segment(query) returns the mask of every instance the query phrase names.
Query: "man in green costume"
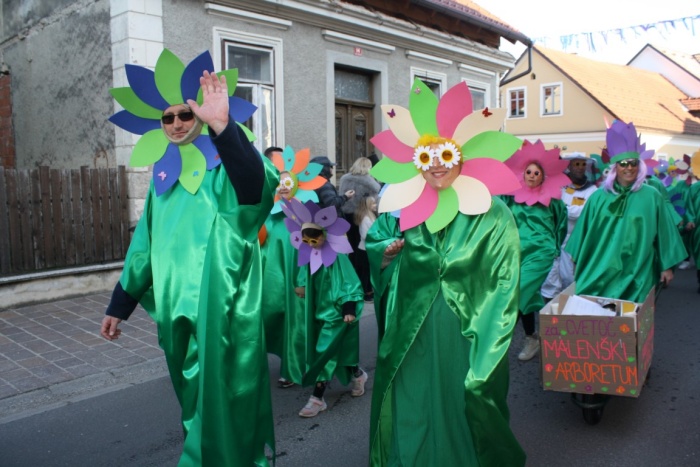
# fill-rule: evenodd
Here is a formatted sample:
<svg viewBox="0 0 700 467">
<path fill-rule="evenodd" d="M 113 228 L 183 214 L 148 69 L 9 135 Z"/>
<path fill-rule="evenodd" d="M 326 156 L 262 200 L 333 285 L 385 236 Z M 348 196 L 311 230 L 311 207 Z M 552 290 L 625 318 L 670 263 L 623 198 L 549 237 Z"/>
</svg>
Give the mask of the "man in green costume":
<svg viewBox="0 0 700 467">
<path fill-rule="evenodd" d="M 179 466 L 268 465 L 265 446 L 275 449 L 268 372 L 260 308 L 262 283 L 259 245 L 257 234 L 271 208 L 277 180 L 276 171 L 260 157 L 240 125 L 235 122 L 225 71 L 220 78 L 206 70 L 214 70 L 210 58 L 201 56 L 185 67 L 166 49 L 156 65 L 155 75 L 147 70 L 128 70 L 130 78 L 139 73 L 141 79 L 130 80 L 134 92 L 115 90 L 113 94 L 132 115 L 115 117 L 115 123 L 132 131 L 148 129 L 135 148 L 131 165 L 147 156 L 155 160 L 154 174 L 143 212 L 127 254 L 124 269 L 102 322 L 101 333 L 109 341 L 120 337 L 119 324 L 141 303 L 157 323 L 160 344 L 164 351 L 174 389 L 182 408 L 182 421 L 185 438 Z M 140 84 L 150 79 L 161 96 L 148 95 Z M 135 96 L 144 101 L 149 108 L 132 104 Z M 151 121 L 155 111 L 161 114 L 156 128 Z M 147 155 L 145 149 L 161 148 L 160 154 Z M 207 126 L 209 134 L 198 134 Z M 165 141 L 161 147 L 152 141 Z M 174 76 L 177 85 L 169 86 Z"/>
<path fill-rule="evenodd" d="M 671 217 L 666 201 L 657 190 L 645 184 L 646 165 L 643 161 L 646 149 L 644 144 L 640 144 L 634 125 L 616 121 L 607 131 L 606 142 L 612 165 L 602 189 L 597 190 L 588 200 L 566 247 L 575 264 L 576 293 L 581 294 L 642 302 L 651 289 L 661 282 L 666 284 L 673 279 L 672 268 L 685 259 L 686 253 L 675 222 Z"/>
</svg>

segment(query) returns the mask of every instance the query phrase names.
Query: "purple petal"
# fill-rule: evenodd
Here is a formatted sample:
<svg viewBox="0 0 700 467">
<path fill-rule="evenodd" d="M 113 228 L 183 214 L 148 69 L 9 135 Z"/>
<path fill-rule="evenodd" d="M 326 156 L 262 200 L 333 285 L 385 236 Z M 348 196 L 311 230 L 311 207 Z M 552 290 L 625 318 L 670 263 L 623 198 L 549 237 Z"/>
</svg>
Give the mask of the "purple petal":
<svg viewBox="0 0 700 467">
<path fill-rule="evenodd" d="M 119 127 L 134 134 L 142 135 L 149 131 L 160 128 L 160 122 L 157 120 L 143 118 L 135 116 L 126 110 L 122 110 L 111 116 L 108 120 Z"/>
<path fill-rule="evenodd" d="M 319 225 L 324 228 L 328 228 L 330 226 L 335 222 L 338 217 L 337 211 L 335 206 L 330 206 L 322 209 L 317 212 L 313 217 L 313 222 Z"/>
<path fill-rule="evenodd" d="M 311 254 L 314 250 L 310 246 L 302 242 L 299 247 L 298 258 L 298 266 L 303 266 L 309 263 Z"/>
<path fill-rule="evenodd" d="M 297 222 L 299 221 L 293 219 L 287 216 L 284 220 L 285 225 L 287 229 L 290 233 L 298 231 L 300 231 L 300 228 L 301 224 Z M 282 204 L 282 209 L 287 215 L 287 212 L 283 210 L 285 209 L 284 204 Z"/>
<path fill-rule="evenodd" d="M 327 267 L 331 266 L 337 258 L 337 253 L 333 249 L 329 243 L 324 244 L 319 253 L 319 257 L 320 257 L 323 264 Z M 312 260 L 313 262 L 313 257 Z"/>
<path fill-rule="evenodd" d="M 200 87 L 200 80 L 205 70 L 214 73 L 214 66 L 212 58 L 209 51 L 205 51 L 191 61 L 185 68 L 180 82 L 181 92 L 185 102 L 189 99 L 196 100 L 197 98 Z"/>
<path fill-rule="evenodd" d="M 316 272 L 320 267 L 323 263 L 323 259 L 321 250 L 312 248 L 309 248 L 312 250 L 310 254 L 310 268 L 312 274 Z"/>
<path fill-rule="evenodd" d="M 141 66 L 130 64 L 126 64 L 125 69 L 128 81 L 130 86 L 136 95 L 145 103 L 154 108 L 162 110 L 167 109 L 170 105 L 161 95 L 156 86 L 154 76 L 154 71 Z"/>
<path fill-rule="evenodd" d="M 297 249 L 303 244 L 301 232 L 298 230 L 294 231 L 292 231 L 290 235 L 290 240 L 293 246 Z M 287 220 L 286 218 L 285 221 Z"/>
<path fill-rule="evenodd" d="M 338 218 L 334 224 L 327 227 L 326 231 L 330 234 L 338 236 L 343 235 L 349 230 L 350 226 L 349 222 L 342 218 Z"/>
<path fill-rule="evenodd" d="M 194 140 L 192 144 L 199 149 L 204 156 L 206 161 L 208 171 L 218 166 L 221 162 L 220 157 L 216 148 L 208 135 L 200 135 Z"/>
<path fill-rule="evenodd" d="M 348 238 L 344 235 L 340 235 L 340 236 L 328 234 L 326 237 L 326 241 L 333 249 L 335 251 L 339 253 L 349 254 L 354 252 L 350 244 Z"/>
<path fill-rule="evenodd" d="M 182 169 L 182 159 L 177 145 L 169 143 L 164 154 L 153 166 L 153 178 L 156 195 L 160 196 L 173 186 L 180 176 Z"/>
<path fill-rule="evenodd" d="M 309 212 L 307 206 L 295 198 L 291 199 L 284 204 L 288 204 L 292 215 L 296 216 L 300 226 L 303 223 L 312 221 L 312 216 Z M 287 215 L 290 216 L 289 212 Z"/>
<path fill-rule="evenodd" d="M 304 203 L 304 204 L 310 215 L 310 219 L 313 219 L 315 215 L 321 208 L 315 203 L 311 201 L 308 201 Z M 310 220 L 306 222 L 311 222 L 311 220 Z"/>
</svg>

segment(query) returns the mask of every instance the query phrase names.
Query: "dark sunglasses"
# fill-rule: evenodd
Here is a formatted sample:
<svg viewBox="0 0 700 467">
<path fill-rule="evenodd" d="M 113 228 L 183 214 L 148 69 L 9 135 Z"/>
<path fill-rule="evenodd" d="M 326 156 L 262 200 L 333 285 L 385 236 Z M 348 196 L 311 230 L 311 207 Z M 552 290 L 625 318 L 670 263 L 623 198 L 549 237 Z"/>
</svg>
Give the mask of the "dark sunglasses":
<svg viewBox="0 0 700 467">
<path fill-rule="evenodd" d="M 526 174 L 528 175 L 532 175 L 533 173 L 533 171 L 531 170 L 526 170 Z M 535 176 L 539 176 L 540 175 L 540 171 L 535 170 L 534 173 Z"/>
<path fill-rule="evenodd" d="M 588 164 L 584 161 L 575 161 L 571 163 L 572 166 L 577 167 L 584 167 Z"/>
<path fill-rule="evenodd" d="M 629 166 L 634 167 L 638 167 L 639 165 L 639 160 L 635 159 L 631 159 L 629 160 L 624 160 L 617 163 L 620 167 L 625 168 Z"/>
<path fill-rule="evenodd" d="M 172 114 L 164 115 L 160 118 L 163 124 L 170 124 L 174 123 L 175 117 L 177 117 L 183 122 L 191 121 L 194 117 L 194 113 L 191 111 L 187 111 L 177 114 Z"/>
</svg>

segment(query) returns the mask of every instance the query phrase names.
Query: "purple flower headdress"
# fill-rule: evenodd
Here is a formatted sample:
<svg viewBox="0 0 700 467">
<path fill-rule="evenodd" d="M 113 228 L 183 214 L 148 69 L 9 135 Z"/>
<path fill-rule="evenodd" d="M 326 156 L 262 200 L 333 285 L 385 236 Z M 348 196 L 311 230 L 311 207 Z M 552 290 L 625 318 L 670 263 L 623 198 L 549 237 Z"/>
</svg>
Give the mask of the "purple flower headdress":
<svg viewBox="0 0 700 467">
<path fill-rule="evenodd" d="M 312 201 L 308 201 L 303 204 L 295 198 L 288 200 L 283 200 L 282 209 L 287 217 L 284 221 L 287 228 L 291 232 L 290 239 L 292 244 L 298 251 L 298 266 L 309 264 L 311 273 L 315 273 L 321 266 L 329 267 L 334 263 L 339 253 L 348 254 L 353 252 L 352 248 L 345 234 L 351 226 L 345 219 L 338 217 L 336 207 L 330 206 L 322 209 Z M 301 233 L 304 228 L 314 228 L 323 231 L 325 240 L 321 247 L 315 248 L 304 242 Z"/>
</svg>

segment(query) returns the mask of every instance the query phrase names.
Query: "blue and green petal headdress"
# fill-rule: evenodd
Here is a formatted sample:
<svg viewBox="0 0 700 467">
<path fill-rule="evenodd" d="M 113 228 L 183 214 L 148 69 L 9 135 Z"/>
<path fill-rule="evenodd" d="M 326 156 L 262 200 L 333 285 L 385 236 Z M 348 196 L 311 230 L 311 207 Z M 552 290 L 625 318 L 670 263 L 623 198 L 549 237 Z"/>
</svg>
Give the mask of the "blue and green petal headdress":
<svg viewBox="0 0 700 467">
<path fill-rule="evenodd" d="M 168 49 L 164 49 L 156 62 L 155 71 L 136 65 L 127 64 L 125 68 L 129 87 L 113 88 L 109 92 L 125 110 L 119 111 L 108 119 L 113 123 L 126 131 L 142 136 L 135 146 L 129 163 L 133 167 L 143 167 L 153 164 L 153 178 L 155 190 L 158 196 L 166 192 L 179 180 L 185 190 L 195 195 L 202 182 L 205 171 L 217 167 L 221 162 L 218 153 L 209 136 L 207 125 L 203 125 L 200 134 L 191 142 L 184 144 L 173 143 L 166 136 L 161 126 L 161 116 L 168 107 L 186 103 L 189 98 L 201 105 L 203 101 L 200 85 L 200 78 L 205 70 L 214 73 L 214 64 L 209 52 L 205 51 L 186 65 Z M 239 122 L 247 121 L 257 109 L 253 104 L 233 95 L 238 79 L 238 69 L 219 71 L 218 76 L 225 76 L 228 84 L 230 116 L 243 129 L 251 142 L 255 139 L 254 134 Z"/>
</svg>

